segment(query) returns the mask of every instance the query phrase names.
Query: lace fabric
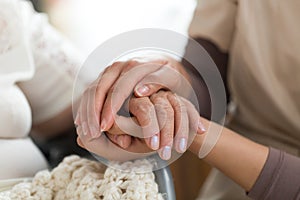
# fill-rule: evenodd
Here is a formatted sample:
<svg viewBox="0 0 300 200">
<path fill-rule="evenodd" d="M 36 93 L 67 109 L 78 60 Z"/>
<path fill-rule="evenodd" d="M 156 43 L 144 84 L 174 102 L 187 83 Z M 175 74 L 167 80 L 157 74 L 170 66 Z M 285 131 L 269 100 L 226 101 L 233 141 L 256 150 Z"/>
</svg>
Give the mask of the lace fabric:
<svg viewBox="0 0 300 200">
<path fill-rule="evenodd" d="M 15 4 L 14 0 L 0 0 L 0 55 L 5 53 L 12 49 L 18 42 L 20 38 L 19 39 L 19 35 L 18 31 L 15 31 L 17 27 L 21 26 L 20 25 L 19 16 L 15 8 Z"/>
<path fill-rule="evenodd" d="M 16 199 L 73 199 L 84 200 L 88 199 L 93 200 L 98 200 L 102 199 L 107 200 L 124 200 L 128 199 L 135 200 L 164 200 L 164 194 L 160 194 L 153 172 L 143 173 L 136 173 L 131 169 L 139 169 L 144 172 L 143 168 L 151 168 L 151 164 L 146 160 L 139 160 L 131 162 L 119 163 L 114 164 L 118 165 L 126 171 L 122 171 L 109 167 L 107 168 L 99 162 L 86 159 L 73 155 L 67 157 L 55 168 L 51 172 L 47 171 L 41 171 L 37 173 L 31 182 L 21 183 L 16 185 L 9 191 L 0 193 L 0 198 L 9 200 Z"/>
</svg>

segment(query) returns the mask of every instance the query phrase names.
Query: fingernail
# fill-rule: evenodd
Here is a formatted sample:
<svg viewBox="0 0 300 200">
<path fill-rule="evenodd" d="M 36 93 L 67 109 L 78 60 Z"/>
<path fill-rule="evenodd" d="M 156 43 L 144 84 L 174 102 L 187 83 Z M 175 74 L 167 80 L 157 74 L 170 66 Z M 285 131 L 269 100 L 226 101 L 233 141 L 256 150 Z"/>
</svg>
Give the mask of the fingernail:
<svg viewBox="0 0 300 200">
<path fill-rule="evenodd" d="M 182 153 L 186 151 L 186 147 L 187 143 L 185 138 L 181 138 L 179 142 L 179 151 Z"/>
<path fill-rule="evenodd" d="M 124 145 L 123 138 L 120 136 L 117 137 L 117 142 L 120 147 L 124 148 Z"/>
<path fill-rule="evenodd" d="M 199 128 L 202 132 L 202 133 L 206 131 L 206 129 L 202 123 L 200 122 L 198 122 L 198 130 Z M 199 133 L 199 132 L 198 131 L 198 133 Z M 201 133 L 200 132 L 200 134 L 201 134 Z"/>
<path fill-rule="evenodd" d="M 160 147 L 159 146 L 158 136 L 156 135 L 152 137 L 151 140 L 150 144 L 152 149 L 155 150 L 156 150 Z"/>
<path fill-rule="evenodd" d="M 78 113 L 74 121 L 74 124 L 79 124 L 79 116 Z"/>
<path fill-rule="evenodd" d="M 82 128 L 83 134 L 85 137 L 88 133 L 86 132 L 88 132 L 87 130 L 87 126 L 86 122 L 83 122 L 82 124 Z"/>
<path fill-rule="evenodd" d="M 162 159 L 166 160 L 170 159 L 171 155 L 171 147 L 169 146 L 165 146 L 162 151 Z"/>
<path fill-rule="evenodd" d="M 149 92 L 150 89 L 148 89 L 150 88 L 144 85 L 142 86 L 137 89 L 137 93 L 140 95 L 147 94 L 145 93 Z"/>
<path fill-rule="evenodd" d="M 104 118 L 101 122 L 100 128 L 101 126 L 101 132 L 106 131 L 106 121 Z"/>
</svg>

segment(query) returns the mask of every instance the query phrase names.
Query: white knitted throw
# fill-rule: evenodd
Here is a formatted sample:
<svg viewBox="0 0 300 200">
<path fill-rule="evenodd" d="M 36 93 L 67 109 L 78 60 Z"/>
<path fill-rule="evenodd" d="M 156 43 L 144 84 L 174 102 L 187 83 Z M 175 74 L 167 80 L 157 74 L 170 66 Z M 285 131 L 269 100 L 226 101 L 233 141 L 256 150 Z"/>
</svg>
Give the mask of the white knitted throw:
<svg viewBox="0 0 300 200">
<path fill-rule="evenodd" d="M 32 182 L 26 182 L 17 184 L 9 191 L 0 193 L 0 200 L 103 200 L 164 200 L 163 196 L 158 191 L 158 187 L 153 173 L 136 173 L 136 169 L 143 169 L 151 167 L 151 164 L 146 160 L 139 160 L 132 162 L 128 162 L 120 164 L 115 163 L 119 168 L 126 170 L 126 172 L 115 169 L 111 167 L 106 168 L 103 164 L 76 156 L 72 155 L 72 156 L 67 157 L 55 168 L 51 172 L 47 171 L 41 171 L 36 174 Z"/>
</svg>

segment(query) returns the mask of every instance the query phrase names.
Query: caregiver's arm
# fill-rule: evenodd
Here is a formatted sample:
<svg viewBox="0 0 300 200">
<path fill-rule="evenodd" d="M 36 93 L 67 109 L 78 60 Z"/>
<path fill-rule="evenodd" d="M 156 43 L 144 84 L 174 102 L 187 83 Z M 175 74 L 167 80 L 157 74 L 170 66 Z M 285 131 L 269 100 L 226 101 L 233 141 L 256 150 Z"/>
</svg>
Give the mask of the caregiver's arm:
<svg viewBox="0 0 300 200">
<path fill-rule="evenodd" d="M 259 144 L 245 138 L 226 128 L 224 128 L 218 142 L 211 152 L 204 158 L 204 160 L 221 171 L 226 175 L 243 187 L 246 191 L 250 191 L 249 196 L 255 199 L 298 199 L 300 196 L 300 159 L 279 151 Z M 205 135 L 197 135 L 189 149 L 196 154 L 198 153 Z M 206 120 L 202 120 L 207 127 L 211 122 Z M 212 126 L 220 126 L 214 123 L 213 122 Z M 209 131 L 205 134 L 209 134 Z"/>
</svg>

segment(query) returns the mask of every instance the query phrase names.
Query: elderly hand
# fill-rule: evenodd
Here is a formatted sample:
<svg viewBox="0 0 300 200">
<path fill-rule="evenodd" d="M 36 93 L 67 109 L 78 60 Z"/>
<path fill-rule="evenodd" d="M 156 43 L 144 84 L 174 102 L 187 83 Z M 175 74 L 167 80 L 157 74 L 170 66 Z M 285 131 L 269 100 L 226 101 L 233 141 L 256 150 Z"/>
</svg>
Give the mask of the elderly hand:
<svg viewBox="0 0 300 200">
<path fill-rule="evenodd" d="M 130 118 L 117 119 L 116 122 L 108 132 L 113 134 L 108 134 L 109 138 L 115 143 L 127 150 L 128 148 L 135 149 L 131 144 L 131 140 L 136 140 L 136 137 L 128 137 L 128 134 L 133 131 L 138 132 L 145 132 L 151 126 L 154 124 L 158 126 L 159 133 L 149 138 L 144 139 L 145 143 L 144 144 L 154 150 L 158 150 L 158 153 L 162 159 L 167 160 L 171 158 L 171 149 L 174 148 L 179 153 L 185 152 L 188 144 L 194 137 L 196 133 L 202 134 L 205 130 L 200 120 L 199 114 L 193 105 L 185 99 L 176 95 L 169 91 L 160 91 L 148 97 L 144 97 L 140 98 L 132 97 L 129 102 L 129 110 L 134 116 L 134 121 L 137 121 L 141 127 L 141 129 L 135 128 Z"/>
<path fill-rule="evenodd" d="M 187 85 L 188 84 L 187 75 L 180 63 L 175 60 L 168 57 L 161 56 L 159 57 L 155 57 L 140 59 L 136 59 L 125 62 L 117 62 L 106 68 L 104 72 L 88 87 L 84 93 L 79 107 L 77 113 L 75 124 L 82 127 L 83 134 L 92 138 L 96 138 L 100 136 L 101 132 L 109 130 L 113 125 L 118 112 L 128 97 L 134 92 L 136 96 L 149 96 L 154 93 L 163 88 L 167 88 L 183 96 L 187 95 L 189 93 Z M 157 136 L 158 130 L 154 123 L 149 129 L 144 131 L 144 137 Z M 143 137 L 140 135 L 133 135 L 136 136 Z"/>
</svg>

